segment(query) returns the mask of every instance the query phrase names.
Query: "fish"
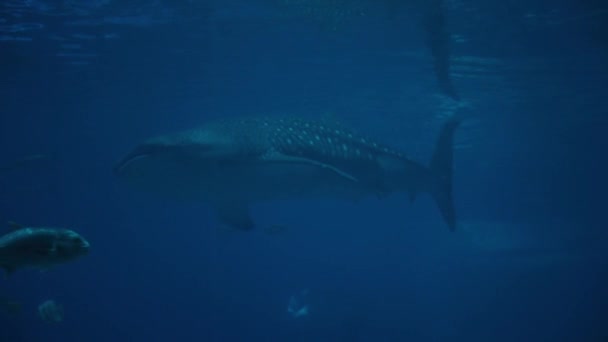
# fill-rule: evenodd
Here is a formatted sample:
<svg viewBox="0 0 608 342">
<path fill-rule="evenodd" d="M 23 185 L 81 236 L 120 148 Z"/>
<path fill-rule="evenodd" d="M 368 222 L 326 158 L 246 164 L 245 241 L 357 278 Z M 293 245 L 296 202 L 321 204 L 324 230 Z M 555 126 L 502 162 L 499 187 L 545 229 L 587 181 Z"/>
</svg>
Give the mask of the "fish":
<svg viewBox="0 0 608 342">
<path fill-rule="evenodd" d="M 12 231 L 0 237 L 0 268 L 4 269 L 7 275 L 14 273 L 18 269 L 28 267 L 38 268 L 44 270 L 48 269 L 55 265 L 62 264 L 88 254 L 90 246 L 89 242 L 79 234 L 72 230 L 62 228 L 40 227 L 23 227 L 13 223 L 11 225 Z"/>
<path fill-rule="evenodd" d="M 401 153 L 340 125 L 319 120 L 287 117 L 248 117 L 213 121 L 196 128 L 154 137 L 140 143 L 115 165 L 114 172 L 117 177 L 136 189 L 184 200 L 192 200 L 207 203 L 214 207 L 221 222 L 238 229 L 249 230 L 255 226 L 248 209 L 251 203 L 290 199 L 321 198 L 358 199 L 370 196 L 384 197 L 392 193 L 409 193 L 410 200 L 414 200 L 418 193 L 429 193 L 434 199 L 449 229 L 455 231 L 456 220 L 452 198 L 452 180 L 453 136 L 461 120 L 451 118 L 442 126 L 430 164 L 426 166 L 412 160 Z"/>
</svg>

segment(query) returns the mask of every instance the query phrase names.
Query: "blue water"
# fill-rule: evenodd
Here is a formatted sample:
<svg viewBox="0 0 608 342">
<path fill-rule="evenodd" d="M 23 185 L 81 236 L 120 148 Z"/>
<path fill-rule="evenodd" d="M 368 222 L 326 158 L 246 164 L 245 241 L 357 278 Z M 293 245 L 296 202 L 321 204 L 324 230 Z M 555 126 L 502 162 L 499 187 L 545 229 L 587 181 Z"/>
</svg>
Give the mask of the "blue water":
<svg viewBox="0 0 608 342">
<path fill-rule="evenodd" d="M 451 43 L 451 78 L 461 100 L 454 100 L 440 91 L 424 31 L 424 15 L 419 1 L 360 0 L 94 1 L 7 0 L 0 3 L 0 167 L 36 153 L 45 157 L 0 173 L 0 221 L 16 221 L 25 225 L 69 227 L 83 234 L 92 244 L 90 256 L 41 272 L 27 268 L 1 280 L 0 295 L 22 303 L 21 313 L 0 312 L 0 341 L 606 341 L 608 337 L 608 237 L 606 216 L 608 123 L 608 5 L 601 1 L 443 1 Z M 283 115 L 334 119 L 407 153 L 414 160 L 427 164 L 441 124 L 452 115 L 466 118 L 455 136 L 454 197 L 460 227 L 449 233 L 430 198 L 422 195 L 411 205 L 406 194 L 358 201 L 298 200 L 254 205 L 252 213 L 259 227 L 281 225 L 285 230 L 270 235 L 261 228 L 250 232 L 232 232 L 221 226 L 210 207 L 138 192 L 115 179 L 111 169 L 135 144 L 148 137 L 195 126 L 217 117 Z M 64 306 L 64 322 L 54 324 L 41 320 L 36 307 L 49 298 Z M 287 313 L 289 299 L 304 292 L 310 314 L 296 318 Z"/>
</svg>

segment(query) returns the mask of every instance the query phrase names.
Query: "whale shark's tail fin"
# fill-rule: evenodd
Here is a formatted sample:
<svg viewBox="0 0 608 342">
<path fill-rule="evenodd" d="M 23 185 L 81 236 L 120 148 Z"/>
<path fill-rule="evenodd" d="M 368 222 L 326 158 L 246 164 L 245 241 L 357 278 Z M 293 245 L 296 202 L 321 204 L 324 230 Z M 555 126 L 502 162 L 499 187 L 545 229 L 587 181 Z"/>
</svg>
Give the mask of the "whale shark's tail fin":
<svg viewBox="0 0 608 342">
<path fill-rule="evenodd" d="M 435 201 L 440 211 L 450 230 L 454 232 L 456 225 L 456 219 L 452 196 L 452 182 L 453 140 L 454 132 L 461 122 L 459 119 L 451 119 L 442 127 L 430 165 L 430 169 L 435 179 L 431 194 Z"/>
</svg>

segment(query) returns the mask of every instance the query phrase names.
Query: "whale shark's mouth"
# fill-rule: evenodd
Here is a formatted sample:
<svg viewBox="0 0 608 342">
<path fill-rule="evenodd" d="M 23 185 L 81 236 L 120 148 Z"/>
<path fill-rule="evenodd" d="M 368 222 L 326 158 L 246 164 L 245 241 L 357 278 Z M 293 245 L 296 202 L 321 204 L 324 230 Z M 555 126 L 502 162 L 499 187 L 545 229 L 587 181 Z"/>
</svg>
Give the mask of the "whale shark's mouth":
<svg viewBox="0 0 608 342">
<path fill-rule="evenodd" d="M 123 158 L 114 168 L 114 173 L 118 175 L 123 175 L 129 172 L 129 169 L 141 162 L 158 158 L 164 162 L 170 160 L 173 162 L 187 160 L 202 160 L 206 158 L 213 159 L 213 155 L 207 153 L 211 150 L 208 145 L 199 144 L 187 145 L 144 144 L 137 147 L 130 153 Z"/>
<path fill-rule="evenodd" d="M 116 175 L 124 174 L 130 166 L 139 161 L 156 156 L 158 156 L 170 152 L 174 152 L 181 148 L 178 146 L 155 144 L 146 143 L 138 146 L 130 153 L 123 158 L 114 168 L 114 171 Z"/>
<path fill-rule="evenodd" d="M 147 143 L 138 146 L 130 153 L 123 158 L 114 168 L 114 172 L 117 174 L 121 174 L 125 172 L 131 165 L 140 160 L 160 155 L 164 153 L 171 152 L 179 149 L 182 147 L 177 146 L 157 144 L 153 144 Z"/>
</svg>

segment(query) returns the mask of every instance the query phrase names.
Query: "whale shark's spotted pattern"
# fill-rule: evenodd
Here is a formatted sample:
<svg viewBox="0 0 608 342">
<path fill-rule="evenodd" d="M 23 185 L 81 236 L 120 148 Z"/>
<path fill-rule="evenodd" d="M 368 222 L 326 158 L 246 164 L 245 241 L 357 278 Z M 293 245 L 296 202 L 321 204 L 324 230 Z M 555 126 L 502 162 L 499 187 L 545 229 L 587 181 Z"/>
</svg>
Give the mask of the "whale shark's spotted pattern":
<svg viewBox="0 0 608 342">
<path fill-rule="evenodd" d="M 403 157 L 402 155 L 365 137 L 360 136 L 349 130 L 342 128 L 336 124 L 324 124 L 319 122 L 300 120 L 302 119 L 289 120 L 279 119 L 275 122 L 268 120 L 263 121 L 264 127 L 272 127 L 270 142 L 276 149 L 285 154 L 320 159 L 365 160 L 372 161 L 380 152 L 398 157 Z"/>
</svg>

